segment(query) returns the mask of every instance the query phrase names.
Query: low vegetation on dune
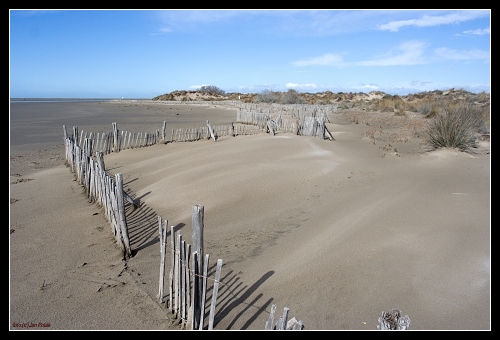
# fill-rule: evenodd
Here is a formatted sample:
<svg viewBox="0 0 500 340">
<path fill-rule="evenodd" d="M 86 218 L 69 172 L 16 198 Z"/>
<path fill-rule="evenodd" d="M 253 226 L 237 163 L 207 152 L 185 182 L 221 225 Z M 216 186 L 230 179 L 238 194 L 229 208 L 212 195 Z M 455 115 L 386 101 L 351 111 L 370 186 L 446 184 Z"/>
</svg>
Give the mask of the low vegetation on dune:
<svg viewBox="0 0 500 340">
<path fill-rule="evenodd" d="M 429 145 L 435 149 L 444 147 L 449 148 L 457 148 L 464 151 L 468 151 L 477 146 L 476 142 L 482 135 L 489 134 L 489 129 L 485 117 L 485 113 L 479 107 L 469 103 L 458 103 L 456 104 L 447 106 L 440 109 L 429 121 L 426 130 L 426 134 L 425 138 Z"/>
<path fill-rule="evenodd" d="M 175 91 L 155 97 L 153 100 L 164 101 L 239 101 L 243 103 L 295 105 L 336 105 L 339 110 L 349 112 L 350 123 L 373 125 L 378 118 L 374 117 L 374 113 L 388 113 L 396 124 L 406 124 L 406 128 L 411 129 L 413 134 L 423 139 L 430 149 L 447 148 L 457 148 L 463 151 L 473 151 L 480 139 L 489 139 L 490 129 L 490 94 L 485 92 L 475 93 L 469 92 L 462 89 L 455 90 L 454 88 L 444 91 L 437 90 L 406 95 L 390 95 L 380 91 L 373 91 L 369 93 L 346 93 L 342 92 L 336 93 L 329 91 L 313 93 L 304 93 L 291 89 L 285 92 L 265 90 L 259 93 L 228 93 L 216 86 L 208 85 L 194 91 Z M 409 117 L 418 117 L 422 120 L 407 119 Z"/>
</svg>

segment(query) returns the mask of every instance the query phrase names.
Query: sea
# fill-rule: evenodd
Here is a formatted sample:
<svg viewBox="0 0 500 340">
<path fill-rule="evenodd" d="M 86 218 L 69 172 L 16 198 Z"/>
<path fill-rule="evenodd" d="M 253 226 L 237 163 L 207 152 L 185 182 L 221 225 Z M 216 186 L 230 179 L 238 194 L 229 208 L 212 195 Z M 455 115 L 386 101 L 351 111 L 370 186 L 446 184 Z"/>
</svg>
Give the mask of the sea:
<svg viewBox="0 0 500 340">
<path fill-rule="evenodd" d="M 81 126 L 109 124 L 111 127 L 111 123 L 104 113 L 106 107 L 98 106 L 94 106 L 94 104 L 117 101 L 134 101 L 145 100 L 141 98 L 129 98 L 125 99 L 109 98 L 10 98 L 9 111 L 9 119 L 10 151 L 20 150 L 49 148 L 56 144 L 61 144 L 62 138 L 63 125 L 67 125 L 69 129 L 74 126 Z"/>
<path fill-rule="evenodd" d="M 151 98 L 94 98 L 10 98 L 10 103 L 22 103 L 27 102 L 25 103 L 48 102 L 64 102 L 68 103 L 81 102 L 101 102 L 116 101 L 125 100 L 129 101 L 142 100 L 151 100 Z"/>
</svg>

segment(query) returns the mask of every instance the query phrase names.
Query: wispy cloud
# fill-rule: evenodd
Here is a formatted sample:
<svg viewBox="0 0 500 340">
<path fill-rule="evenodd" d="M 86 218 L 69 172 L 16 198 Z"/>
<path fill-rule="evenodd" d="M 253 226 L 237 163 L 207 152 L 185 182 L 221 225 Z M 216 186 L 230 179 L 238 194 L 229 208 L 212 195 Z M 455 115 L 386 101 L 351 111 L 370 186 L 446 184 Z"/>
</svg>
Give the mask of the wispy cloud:
<svg viewBox="0 0 500 340">
<path fill-rule="evenodd" d="M 201 24 L 212 23 L 221 21 L 229 19 L 241 14 L 245 12 L 234 10 L 166 10 L 162 11 L 157 11 L 163 21 L 169 23 L 176 25 L 193 24 Z"/>
<path fill-rule="evenodd" d="M 425 15 L 421 18 L 417 19 L 404 20 L 398 21 L 392 21 L 386 24 L 378 25 L 379 30 L 386 30 L 396 32 L 400 29 L 407 26 L 426 27 L 442 25 L 456 24 L 462 22 L 471 20 L 489 15 L 489 11 L 474 11 L 463 11 L 442 15 Z"/>
<path fill-rule="evenodd" d="M 158 31 L 152 34 L 156 35 L 160 35 L 172 33 L 174 31 L 169 27 L 163 27 L 156 30 Z"/>
<path fill-rule="evenodd" d="M 380 20 L 389 16 L 398 15 L 397 11 L 380 11 L 358 10 L 294 10 L 290 11 L 278 11 L 269 13 L 272 17 L 274 24 L 274 29 L 279 32 L 301 36 L 332 36 L 362 31 L 367 31 L 373 29 Z"/>
<path fill-rule="evenodd" d="M 439 59 L 463 61 L 482 60 L 490 61 L 490 53 L 486 51 L 476 49 L 470 50 L 460 50 L 462 51 L 446 48 L 439 48 L 435 50 L 435 54 Z"/>
<path fill-rule="evenodd" d="M 407 65 L 411 65 L 422 64 L 425 62 L 423 56 L 427 44 L 423 42 L 419 41 L 409 41 L 401 44 L 395 48 L 394 47 L 394 52 L 389 52 L 389 55 L 384 57 L 371 60 L 367 60 L 355 63 L 353 63 L 357 66 L 386 66 Z"/>
<path fill-rule="evenodd" d="M 419 81 L 411 81 L 410 84 L 412 86 L 421 87 L 419 86 L 424 86 L 434 83 L 431 81 L 423 81 L 417 80 Z"/>
<path fill-rule="evenodd" d="M 312 83 L 306 84 L 288 83 L 284 86 L 286 86 L 286 88 L 294 88 L 309 89 L 313 89 L 317 88 L 317 85 Z"/>
<path fill-rule="evenodd" d="M 169 32 L 183 32 L 197 30 L 205 31 L 208 28 L 213 29 L 220 26 L 225 27 L 239 23 L 243 23 L 243 21 L 251 18 L 255 11 L 222 10 L 159 10 L 153 12 L 156 18 L 160 22 L 162 27 L 168 27 L 171 31 Z"/>
<path fill-rule="evenodd" d="M 359 84 L 361 85 L 353 86 L 352 87 L 353 90 L 358 90 L 361 92 L 366 92 L 377 91 L 379 88 L 379 86 L 374 84 Z"/>
<path fill-rule="evenodd" d="M 352 62 L 346 61 L 338 54 L 330 53 L 325 54 L 318 57 L 314 57 L 309 59 L 292 62 L 293 66 L 301 67 L 308 66 L 335 66 L 339 67 L 358 66 L 383 66 L 410 65 L 423 64 L 425 61 L 423 57 L 424 52 L 427 46 L 426 42 L 416 41 L 409 41 L 400 44 L 384 56 L 377 58 L 357 62 L 351 61 Z"/>
<path fill-rule="evenodd" d="M 407 11 L 350 10 L 163 10 L 156 13 L 162 24 L 172 28 L 176 31 L 182 31 L 196 29 L 204 30 L 208 27 L 212 28 L 216 26 L 225 27 L 232 24 L 234 29 L 251 32 L 259 31 L 278 36 L 331 36 L 349 33 L 372 30 L 380 22 L 389 20 L 394 17 L 399 17 Z"/>
<path fill-rule="evenodd" d="M 488 28 L 484 29 L 480 29 L 463 31 L 461 34 L 456 34 L 456 36 L 460 36 L 477 35 L 489 35 L 490 33 L 490 29 Z"/>
<path fill-rule="evenodd" d="M 328 53 L 321 56 L 312 58 L 305 60 L 301 60 L 293 62 L 292 61 L 292 65 L 301 67 L 302 66 L 316 66 L 314 65 L 323 66 L 340 66 L 344 64 L 343 59 L 342 57 L 336 54 L 330 53 Z"/>
<path fill-rule="evenodd" d="M 197 90 L 204 86 L 208 86 L 211 84 L 203 84 L 201 85 L 192 85 L 188 87 L 192 90 Z"/>
</svg>

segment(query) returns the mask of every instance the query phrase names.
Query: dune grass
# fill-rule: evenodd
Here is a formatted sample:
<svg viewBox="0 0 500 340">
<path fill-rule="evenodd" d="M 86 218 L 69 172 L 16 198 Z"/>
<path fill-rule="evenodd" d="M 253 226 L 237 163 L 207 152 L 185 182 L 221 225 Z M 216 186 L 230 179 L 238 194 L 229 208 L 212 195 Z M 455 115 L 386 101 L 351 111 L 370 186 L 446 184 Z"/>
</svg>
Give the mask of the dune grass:
<svg viewBox="0 0 500 340">
<path fill-rule="evenodd" d="M 463 151 L 470 151 L 477 146 L 476 142 L 478 136 L 488 130 L 482 110 L 477 106 L 466 103 L 462 103 L 445 107 L 441 107 L 439 112 L 430 118 L 426 127 L 424 137 L 426 143 L 433 149 L 444 148 L 457 148 Z"/>
</svg>

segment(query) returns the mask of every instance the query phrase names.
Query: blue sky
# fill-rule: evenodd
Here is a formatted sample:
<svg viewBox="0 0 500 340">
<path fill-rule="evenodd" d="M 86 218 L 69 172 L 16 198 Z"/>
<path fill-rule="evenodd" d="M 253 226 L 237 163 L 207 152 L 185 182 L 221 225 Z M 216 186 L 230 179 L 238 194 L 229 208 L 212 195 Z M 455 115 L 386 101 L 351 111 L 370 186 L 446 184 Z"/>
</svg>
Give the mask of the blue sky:
<svg viewBox="0 0 500 340">
<path fill-rule="evenodd" d="M 195 90 L 204 85 L 214 85 L 227 92 L 259 93 L 264 90 L 283 91 L 294 89 L 300 92 L 369 92 L 373 90 L 402 95 L 438 89 L 460 88 L 473 92 L 491 91 L 491 9 L 479 10 L 10 10 L 10 97 L 65 98 L 150 98 L 177 90 Z"/>
</svg>

